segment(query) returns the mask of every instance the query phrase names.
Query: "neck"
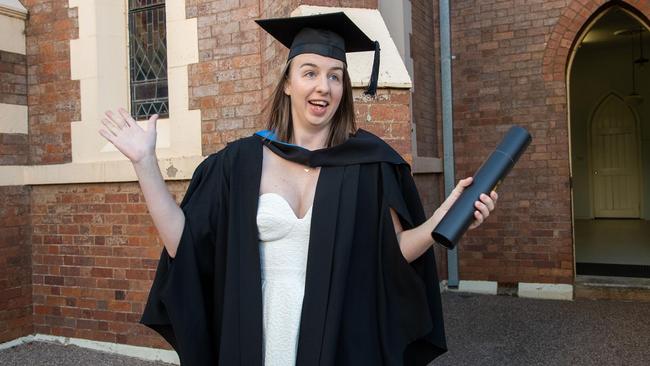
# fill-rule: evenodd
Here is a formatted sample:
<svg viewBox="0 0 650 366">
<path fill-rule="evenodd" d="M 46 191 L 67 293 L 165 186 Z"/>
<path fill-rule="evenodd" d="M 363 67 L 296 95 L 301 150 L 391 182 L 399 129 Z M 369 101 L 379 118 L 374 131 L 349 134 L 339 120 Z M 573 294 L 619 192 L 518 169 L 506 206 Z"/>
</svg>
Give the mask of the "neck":
<svg viewBox="0 0 650 366">
<path fill-rule="evenodd" d="M 318 129 L 308 129 L 294 125 L 293 132 L 293 144 L 300 146 L 309 150 L 315 150 L 320 149 L 326 147 L 327 140 L 330 132 L 329 124 L 327 127 Z"/>
</svg>

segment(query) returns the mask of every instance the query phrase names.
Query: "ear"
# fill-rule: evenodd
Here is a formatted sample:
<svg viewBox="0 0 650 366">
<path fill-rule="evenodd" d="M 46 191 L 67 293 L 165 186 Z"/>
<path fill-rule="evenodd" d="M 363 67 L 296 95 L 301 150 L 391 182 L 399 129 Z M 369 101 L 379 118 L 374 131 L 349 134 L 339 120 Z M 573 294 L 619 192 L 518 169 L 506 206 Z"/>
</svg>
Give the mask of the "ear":
<svg viewBox="0 0 650 366">
<path fill-rule="evenodd" d="M 285 95 L 290 96 L 291 94 L 291 87 L 288 79 L 285 79 L 284 84 L 284 91 Z"/>
</svg>

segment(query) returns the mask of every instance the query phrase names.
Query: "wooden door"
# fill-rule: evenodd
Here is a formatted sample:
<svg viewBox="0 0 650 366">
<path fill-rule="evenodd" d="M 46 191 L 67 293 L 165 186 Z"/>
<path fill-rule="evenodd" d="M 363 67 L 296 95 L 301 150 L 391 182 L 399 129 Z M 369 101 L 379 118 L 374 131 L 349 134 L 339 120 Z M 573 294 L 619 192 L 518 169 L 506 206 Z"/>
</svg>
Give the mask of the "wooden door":
<svg viewBox="0 0 650 366">
<path fill-rule="evenodd" d="M 604 218 L 638 218 L 640 211 L 640 185 L 639 158 L 636 115 L 622 99 L 614 94 L 610 95 L 602 101 L 593 115 L 591 126 L 591 168 L 593 191 L 593 202 L 594 216 Z"/>
</svg>

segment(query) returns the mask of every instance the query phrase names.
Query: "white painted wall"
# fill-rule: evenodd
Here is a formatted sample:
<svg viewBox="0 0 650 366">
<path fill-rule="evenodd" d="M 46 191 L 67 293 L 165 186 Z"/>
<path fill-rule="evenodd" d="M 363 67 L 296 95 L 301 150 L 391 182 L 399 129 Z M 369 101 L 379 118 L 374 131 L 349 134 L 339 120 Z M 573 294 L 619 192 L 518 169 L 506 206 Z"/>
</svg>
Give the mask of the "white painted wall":
<svg viewBox="0 0 650 366">
<path fill-rule="evenodd" d="M 0 51 L 15 53 L 25 55 L 26 51 L 25 26 L 25 18 L 27 15 L 27 11 L 18 0 L 0 0 Z M 0 103 L 0 133 L 15 133 L 26 134 L 28 131 L 28 111 L 27 106 L 10 104 Z"/>
<path fill-rule="evenodd" d="M 397 47 L 391 36 L 381 13 L 375 9 L 312 6 L 308 5 L 301 5 L 292 12 L 290 16 L 300 16 L 329 13 L 343 11 L 370 39 L 379 41 L 381 47 L 378 88 L 402 88 L 409 89 L 412 85 L 411 79 Z M 353 87 L 364 87 L 368 85 L 374 57 L 373 52 L 356 52 L 347 54 L 348 68 Z"/>
<path fill-rule="evenodd" d="M 399 53 L 403 60 L 412 80 L 413 77 L 413 61 L 411 57 L 410 44 L 410 34 L 412 33 L 411 12 L 411 0 L 379 0 L 378 7 L 382 17 Z"/>
<path fill-rule="evenodd" d="M 25 31 L 25 20 L 14 17 L 0 14 L 0 51 L 4 51 L 26 55 L 26 43 L 24 31 Z"/>
<path fill-rule="evenodd" d="M 624 97 L 632 92 L 632 78 L 631 63 L 634 58 L 638 57 L 638 45 L 633 52 L 631 45 L 626 45 L 622 47 L 582 47 L 577 53 L 573 63 L 570 82 L 572 165 L 573 171 L 574 195 L 574 212 L 576 218 L 592 218 L 589 184 L 588 152 L 587 148 L 588 138 L 588 124 L 591 114 L 601 99 L 612 90 Z M 650 62 L 644 68 L 637 73 L 637 92 L 644 97 L 643 103 L 633 106 L 640 118 L 641 132 L 641 149 L 643 189 L 642 217 L 650 221 Z M 646 38 L 646 57 L 650 57 L 650 39 Z"/>
</svg>

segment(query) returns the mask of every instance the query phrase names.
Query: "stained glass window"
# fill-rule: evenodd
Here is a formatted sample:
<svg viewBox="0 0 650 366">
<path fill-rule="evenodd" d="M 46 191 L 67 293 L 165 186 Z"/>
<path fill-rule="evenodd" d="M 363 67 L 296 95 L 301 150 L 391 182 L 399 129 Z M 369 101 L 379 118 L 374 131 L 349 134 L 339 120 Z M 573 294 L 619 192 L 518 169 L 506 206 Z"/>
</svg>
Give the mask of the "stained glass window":
<svg viewBox="0 0 650 366">
<path fill-rule="evenodd" d="M 146 119 L 150 116 L 157 113 L 162 117 L 168 117 L 168 88 L 167 65 L 166 30 L 165 0 L 129 0 L 129 47 L 130 71 L 131 113 L 136 120 Z"/>
</svg>

